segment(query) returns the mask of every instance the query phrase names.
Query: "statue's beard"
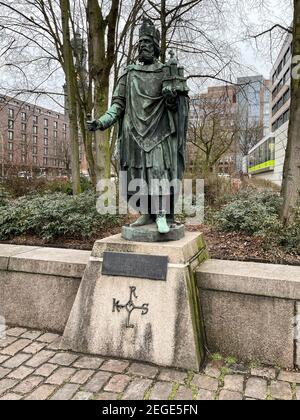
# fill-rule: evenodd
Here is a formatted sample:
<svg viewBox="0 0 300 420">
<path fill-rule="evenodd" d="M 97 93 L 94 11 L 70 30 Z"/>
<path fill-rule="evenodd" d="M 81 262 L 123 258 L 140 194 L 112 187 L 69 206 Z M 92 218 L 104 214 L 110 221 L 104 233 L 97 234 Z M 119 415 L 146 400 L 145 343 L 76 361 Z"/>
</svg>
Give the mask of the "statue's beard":
<svg viewBox="0 0 300 420">
<path fill-rule="evenodd" d="M 139 51 L 139 61 L 145 64 L 152 64 L 154 61 L 154 55 L 153 51 L 152 51 L 145 49 L 143 49 Z"/>
</svg>

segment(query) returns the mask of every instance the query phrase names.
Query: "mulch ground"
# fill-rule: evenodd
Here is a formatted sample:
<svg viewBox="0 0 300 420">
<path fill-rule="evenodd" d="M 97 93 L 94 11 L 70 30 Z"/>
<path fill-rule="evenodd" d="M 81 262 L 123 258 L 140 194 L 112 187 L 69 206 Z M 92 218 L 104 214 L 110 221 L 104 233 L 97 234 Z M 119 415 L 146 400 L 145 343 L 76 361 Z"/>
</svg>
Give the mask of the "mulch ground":
<svg viewBox="0 0 300 420">
<path fill-rule="evenodd" d="M 190 231 L 203 232 L 209 251 L 211 258 L 244 261 L 251 261 L 265 263 L 271 263 L 295 265 L 300 265 L 300 255 L 288 253 L 278 247 L 270 245 L 269 249 L 265 249 L 265 240 L 261 237 L 251 236 L 241 233 L 221 232 L 210 226 L 204 225 L 198 225 L 194 226 L 187 226 L 186 230 Z M 88 239 L 61 238 L 57 239 L 52 242 L 47 242 L 36 236 L 25 235 L 16 237 L 12 240 L 1 242 L 0 243 L 4 243 L 20 245 L 42 246 L 64 248 L 87 250 L 91 250 L 95 241 L 106 237 L 120 233 L 121 227 L 116 227 L 109 230 L 101 230 L 94 236 Z"/>
</svg>

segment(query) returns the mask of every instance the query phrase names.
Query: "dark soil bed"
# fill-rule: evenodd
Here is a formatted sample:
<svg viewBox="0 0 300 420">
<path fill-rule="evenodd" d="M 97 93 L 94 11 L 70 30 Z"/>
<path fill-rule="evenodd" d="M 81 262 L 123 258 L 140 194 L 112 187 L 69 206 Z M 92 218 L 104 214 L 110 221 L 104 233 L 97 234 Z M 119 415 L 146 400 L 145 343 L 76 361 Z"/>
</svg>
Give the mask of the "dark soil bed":
<svg viewBox="0 0 300 420">
<path fill-rule="evenodd" d="M 204 225 L 199 225 L 195 226 L 186 226 L 187 231 L 196 231 L 203 232 L 208 246 L 211 258 L 245 261 L 252 261 L 266 263 L 271 263 L 295 265 L 300 265 L 300 255 L 288 253 L 276 246 L 270 246 L 270 249 L 265 249 L 263 238 L 259 237 L 251 236 L 241 233 L 231 233 L 221 232 L 210 226 Z M 22 236 L 16 237 L 12 240 L 0 242 L 4 243 L 21 245 L 42 246 L 62 248 L 69 248 L 85 250 L 91 250 L 95 240 L 103 238 L 120 233 L 121 227 L 116 227 L 109 230 L 100 230 L 94 237 L 87 239 L 83 239 L 61 238 L 57 239 L 52 242 L 47 242 L 36 236 Z"/>
</svg>

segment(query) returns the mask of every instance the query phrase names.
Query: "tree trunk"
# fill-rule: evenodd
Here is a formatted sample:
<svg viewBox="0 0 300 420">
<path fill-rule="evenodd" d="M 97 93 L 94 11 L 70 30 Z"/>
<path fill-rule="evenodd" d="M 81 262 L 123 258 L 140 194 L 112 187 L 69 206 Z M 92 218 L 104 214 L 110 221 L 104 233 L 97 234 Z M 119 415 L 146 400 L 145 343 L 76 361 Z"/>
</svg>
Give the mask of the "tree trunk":
<svg viewBox="0 0 300 420">
<path fill-rule="evenodd" d="M 162 0 L 161 3 L 161 17 L 160 15 L 161 21 L 161 62 L 164 63 L 166 62 L 167 39 L 167 31 L 166 10 L 166 0 Z"/>
<path fill-rule="evenodd" d="M 72 186 L 74 195 L 81 193 L 80 176 L 79 149 L 78 128 L 77 110 L 76 91 L 76 74 L 73 59 L 70 37 L 69 23 L 70 9 L 70 5 L 69 0 L 60 0 L 61 14 L 62 20 L 63 42 L 64 70 L 66 79 L 67 93 L 68 113 L 70 125 L 71 149 Z"/>
<path fill-rule="evenodd" d="M 300 85 L 299 74 L 297 78 L 291 78 L 291 95 L 290 118 L 288 134 L 288 139 L 284 166 L 282 190 L 283 204 L 281 212 L 281 219 L 285 226 L 294 221 L 295 216 L 298 205 L 300 186 L 300 143 L 299 139 L 300 125 Z M 293 40 L 293 57 L 300 55 L 300 0 L 294 0 L 294 17 Z"/>
</svg>

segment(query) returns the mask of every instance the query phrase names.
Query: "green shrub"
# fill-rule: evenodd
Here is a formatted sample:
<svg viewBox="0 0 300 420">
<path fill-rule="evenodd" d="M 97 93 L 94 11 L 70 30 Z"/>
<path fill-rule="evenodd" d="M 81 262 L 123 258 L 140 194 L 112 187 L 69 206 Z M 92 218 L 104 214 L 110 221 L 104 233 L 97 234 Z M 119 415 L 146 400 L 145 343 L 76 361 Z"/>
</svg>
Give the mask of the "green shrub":
<svg viewBox="0 0 300 420">
<path fill-rule="evenodd" d="M 74 238 L 84 238 L 89 237 L 96 233 L 101 227 L 107 229 L 112 227 L 121 225 L 122 221 L 122 217 L 113 215 L 101 215 L 97 213 L 96 206 L 96 194 L 91 190 L 74 197 L 61 193 L 48 194 L 25 197 L 10 201 L 8 205 L 0 207 L 0 240 L 5 240 L 17 235 L 28 234 L 38 235 L 44 239 L 48 240 L 63 236 Z"/>
<path fill-rule="evenodd" d="M 278 194 L 271 192 L 258 192 L 251 189 L 251 190 L 242 191 L 232 198 L 232 201 L 223 207 L 220 211 L 216 213 L 215 218 L 217 225 L 221 230 L 228 231 L 242 231 L 249 234 L 261 234 L 278 225 L 279 223 L 278 216 L 281 200 Z"/>
</svg>

